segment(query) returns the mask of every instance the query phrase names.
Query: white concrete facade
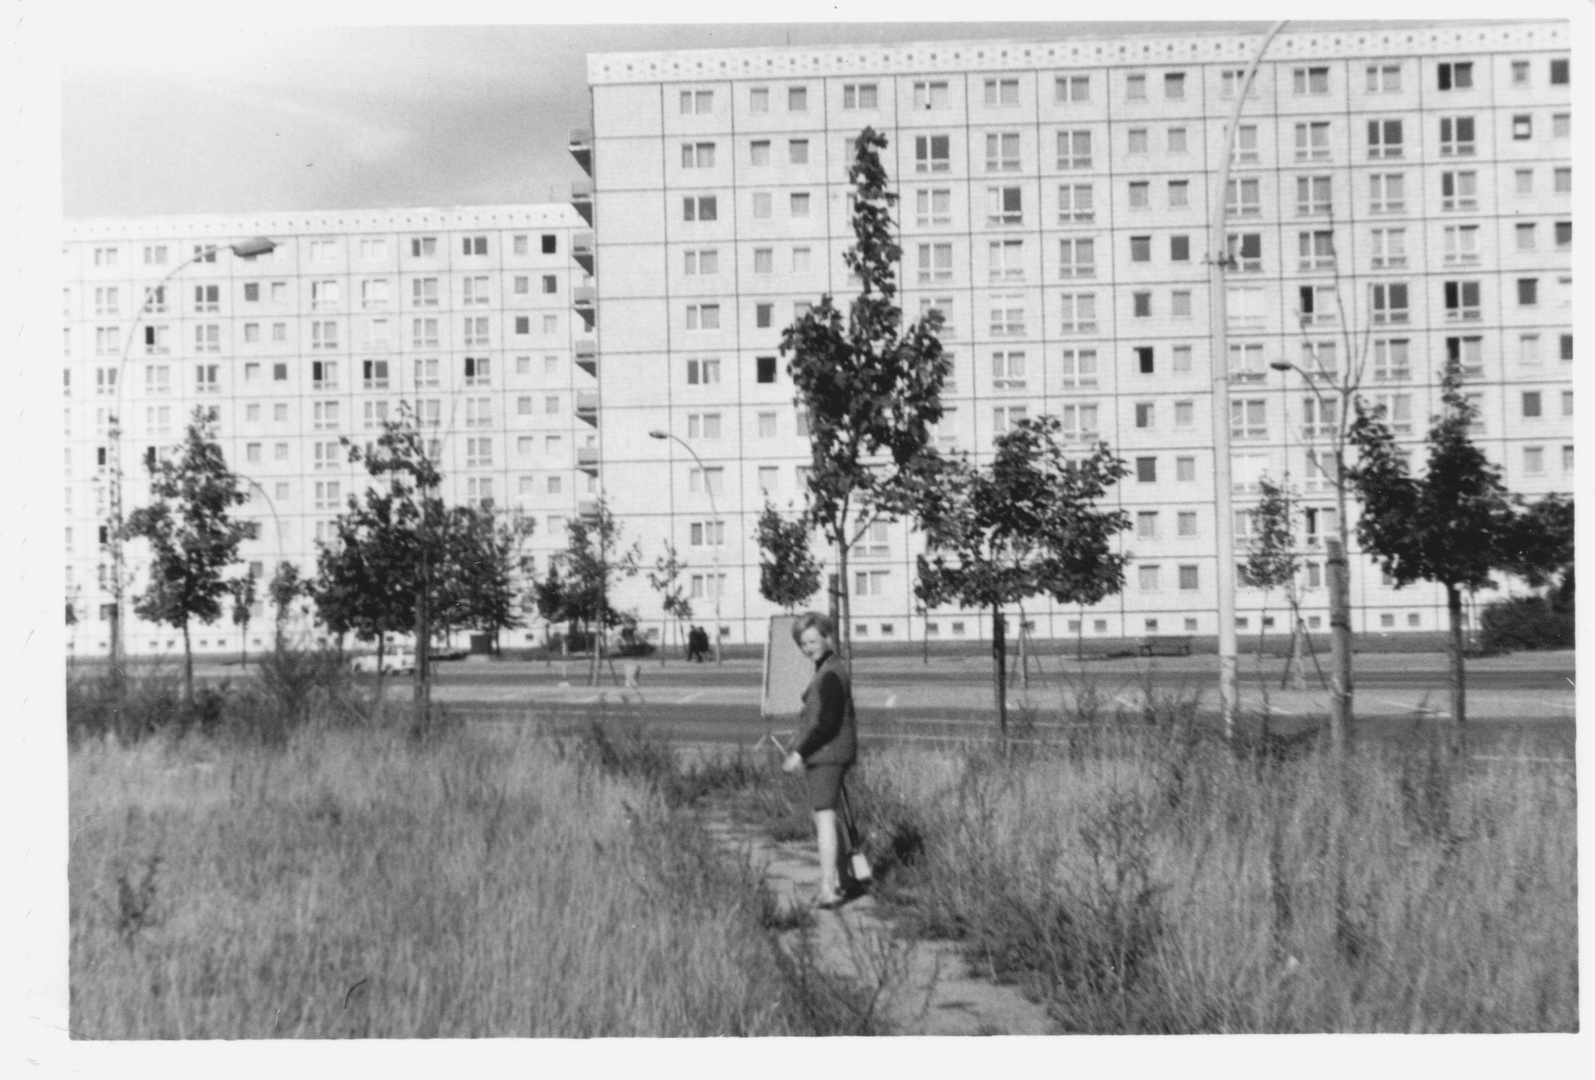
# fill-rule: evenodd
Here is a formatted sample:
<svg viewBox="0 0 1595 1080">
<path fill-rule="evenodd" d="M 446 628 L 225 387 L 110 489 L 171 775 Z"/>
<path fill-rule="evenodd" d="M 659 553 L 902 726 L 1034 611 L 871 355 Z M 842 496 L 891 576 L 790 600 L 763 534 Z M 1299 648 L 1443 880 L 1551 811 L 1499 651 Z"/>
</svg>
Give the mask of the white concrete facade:
<svg viewBox="0 0 1595 1080">
<path fill-rule="evenodd" d="M 259 538 L 244 545 L 243 558 L 264 580 L 283 559 L 314 573 L 316 544 L 367 477 L 338 444 L 339 438 L 370 439 L 405 400 L 436 437 L 446 501 L 518 509 L 536 519 L 529 550 L 540 573 L 597 476 L 595 416 L 578 413 L 578 399 L 595 389 L 588 322 L 572 310 L 573 292 L 590 284 L 580 256 L 586 223 L 564 204 L 206 216 L 68 223 L 63 241 L 63 276 L 67 588 L 80 622 L 68 638 L 83 655 L 102 655 L 109 648 L 110 551 L 99 534 L 108 517 L 112 451 L 108 422 L 120 405 L 126 513 L 147 498 L 146 453 L 179 442 L 195 406 L 213 407 L 227 461 L 252 482 L 243 514 L 260 522 Z M 147 552 L 130 542 L 127 647 L 135 655 L 181 651 L 180 634 L 136 619 L 131 600 L 143 588 Z M 226 619 L 192 631 L 198 652 L 236 651 L 246 642 Z M 214 257 L 180 270 L 134 325 L 147 291 L 200 248 L 221 245 Z M 262 601 L 247 633 L 251 650 L 270 641 L 272 611 Z M 257 235 L 278 243 L 270 255 L 239 259 L 226 246 Z M 505 645 L 529 641 L 524 631 L 505 634 Z"/>
<path fill-rule="evenodd" d="M 1236 81 L 1258 39 L 1200 32 L 1190 35 L 591 55 L 592 129 L 572 138 L 593 174 L 604 493 L 651 561 L 670 537 L 690 562 L 698 621 L 709 622 L 713 531 L 705 483 L 717 483 L 726 641 L 758 640 L 771 607 L 759 595 L 754 523 L 764 501 L 798 505 L 807 450 L 777 343 L 799 304 L 851 292 L 841 257 L 851 240 L 846 175 L 853 137 L 870 125 L 890 139 L 885 161 L 900 196 L 903 310 L 942 309 L 956 366 L 939 443 L 979 453 L 1017 412 L 1058 414 L 1086 442 L 1105 438 L 1135 469 L 1116 495 L 1137 524 L 1123 542 L 1134 555 L 1123 593 L 1086 612 L 1027 605 L 1038 636 L 1216 633 L 1206 225 Z M 1373 24 L 1284 32 L 1272 43 L 1243 111 L 1229 222 L 1238 264 L 1228 279 L 1236 497 L 1243 508 L 1263 475 L 1295 484 L 1314 516 L 1302 541 L 1308 624 L 1327 630 L 1321 539 L 1333 533 L 1333 494 L 1308 457 L 1327 448 L 1313 396 L 1298 375 L 1269 370 L 1269 361 L 1341 363 L 1367 345 L 1363 393 L 1388 404 L 1413 440 L 1422 440 L 1448 350 L 1463 356 L 1484 412 L 1479 438 L 1515 490 L 1529 495 L 1572 488 L 1570 38 L 1566 23 L 1489 23 L 1392 30 Z M 854 555 L 852 610 L 856 641 L 977 639 L 986 626 L 974 613 L 913 611 L 914 536 L 895 524 Z M 1396 632 L 1444 627 L 1444 594 L 1428 586 L 1395 590 L 1360 556 L 1352 569 L 1355 630 Z M 1265 596 L 1242 587 L 1237 606 L 1242 633 L 1260 630 Z M 656 620 L 659 602 L 638 579 L 621 602 Z M 686 438 L 715 477 L 705 478 L 680 446 L 648 438 L 654 428 Z"/>
</svg>

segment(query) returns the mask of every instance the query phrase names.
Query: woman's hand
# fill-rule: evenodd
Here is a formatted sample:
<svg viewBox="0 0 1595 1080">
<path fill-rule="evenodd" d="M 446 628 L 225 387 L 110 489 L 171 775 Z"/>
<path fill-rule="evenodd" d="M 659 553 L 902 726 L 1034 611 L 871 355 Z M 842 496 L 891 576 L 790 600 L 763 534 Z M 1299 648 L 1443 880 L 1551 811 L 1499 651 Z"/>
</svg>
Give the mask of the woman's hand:
<svg viewBox="0 0 1595 1080">
<path fill-rule="evenodd" d="M 787 754 L 782 764 L 783 771 L 789 773 L 795 773 L 801 770 L 803 766 L 803 761 L 799 754 L 794 751 Z"/>
</svg>

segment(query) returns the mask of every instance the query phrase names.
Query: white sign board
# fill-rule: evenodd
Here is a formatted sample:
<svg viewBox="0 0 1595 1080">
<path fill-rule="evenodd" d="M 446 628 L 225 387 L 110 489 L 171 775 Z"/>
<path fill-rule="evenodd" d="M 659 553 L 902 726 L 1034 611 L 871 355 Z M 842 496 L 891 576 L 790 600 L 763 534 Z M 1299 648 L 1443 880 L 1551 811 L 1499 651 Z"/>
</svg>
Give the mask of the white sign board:
<svg viewBox="0 0 1595 1080">
<path fill-rule="evenodd" d="M 796 719 L 802 712 L 801 696 L 812 678 L 815 666 L 799 650 L 791 635 L 791 629 L 798 617 L 791 615 L 777 615 L 770 618 L 764 656 L 761 716 L 766 719 Z"/>
</svg>

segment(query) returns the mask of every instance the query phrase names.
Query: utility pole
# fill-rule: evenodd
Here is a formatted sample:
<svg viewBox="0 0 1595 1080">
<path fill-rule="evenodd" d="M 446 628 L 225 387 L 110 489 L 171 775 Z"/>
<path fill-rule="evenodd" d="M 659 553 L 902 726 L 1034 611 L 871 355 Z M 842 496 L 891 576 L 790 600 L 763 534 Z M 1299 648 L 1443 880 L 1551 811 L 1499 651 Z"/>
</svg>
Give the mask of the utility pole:
<svg viewBox="0 0 1595 1080">
<path fill-rule="evenodd" d="M 1269 44 L 1285 24 L 1283 20 L 1275 23 L 1260 43 L 1238 85 L 1227 130 L 1217 183 L 1213 192 L 1208 261 L 1210 267 L 1212 331 L 1212 423 L 1214 442 L 1216 576 L 1221 714 L 1225 739 L 1232 737 L 1238 697 L 1238 645 L 1235 622 L 1236 563 L 1231 458 L 1231 428 L 1228 363 L 1226 272 L 1229 260 L 1227 240 L 1227 194 L 1231 165 L 1241 112 L 1261 60 Z"/>
</svg>

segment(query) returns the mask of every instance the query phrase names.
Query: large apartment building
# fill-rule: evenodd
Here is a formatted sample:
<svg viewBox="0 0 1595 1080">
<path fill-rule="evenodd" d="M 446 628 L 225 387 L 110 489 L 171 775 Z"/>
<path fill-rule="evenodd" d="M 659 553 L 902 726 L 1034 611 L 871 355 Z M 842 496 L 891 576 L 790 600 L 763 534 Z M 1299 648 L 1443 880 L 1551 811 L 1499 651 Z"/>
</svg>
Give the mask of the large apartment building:
<svg viewBox="0 0 1595 1080">
<path fill-rule="evenodd" d="M 872 126 L 890 139 L 883 159 L 900 197 L 902 307 L 911 315 L 939 309 L 956 366 L 938 444 L 981 454 L 1017 417 L 1054 414 L 1080 446 L 1106 439 L 1133 468 L 1115 496 L 1135 523 L 1122 542 L 1134 554 L 1123 593 L 1085 611 L 1031 604 L 1024 613 L 1038 636 L 1216 633 L 1214 445 L 1211 418 L 1209 221 L 1229 117 L 1260 36 L 1196 31 L 1036 42 L 956 42 L 591 55 L 592 128 L 572 132 L 572 151 L 594 178 L 573 199 L 596 233 L 599 419 L 605 496 L 652 556 L 668 537 L 684 555 L 699 619 L 708 621 L 718 589 L 725 640 L 757 640 L 771 607 L 759 597 L 754 521 L 764 503 L 799 504 L 808 447 L 778 345 L 782 328 L 823 293 L 851 293 L 842 253 L 851 241 L 846 171 L 859 130 Z M 1520 493 L 1569 490 L 1572 486 L 1570 40 L 1566 23 L 1453 23 L 1415 29 L 1367 23 L 1282 31 L 1271 43 L 1242 106 L 1229 181 L 1227 299 L 1234 493 L 1242 548 L 1261 478 L 1290 482 L 1302 495 L 1306 621 L 1327 628 L 1321 540 L 1334 532 L 1333 492 L 1319 466 L 1335 416 L 1303 375 L 1362 367 L 1362 389 L 1406 439 L 1422 440 L 1446 357 L 1459 358 L 1482 412 L 1477 437 Z M 978 638 L 984 622 L 971 612 L 916 612 L 911 589 L 917 540 L 904 525 L 877 528 L 856 553 L 848 587 L 858 641 Z M 1351 575 L 1357 631 L 1442 628 L 1444 595 L 1427 586 L 1396 590 L 1359 554 Z M 1271 623 L 1260 590 L 1240 588 L 1238 626 L 1253 633 Z M 634 581 L 625 602 L 656 618 L 658 601 Z"/>
<path fill-rule="evenodd" d="M 67 589 L 80 620 L 69 636 L 76 650 L 95 655 L 110 648 L 111 556 L 107 533 L 113 475 L 120 456 L 127 511 L 144 504 L 149 489 L 145 460 L 178 442 L 195 407 L 212 410 L 228 462 L 249 480 L 245 515 L 259 522 L 259 537 L 245 544 L 243 558 L 262 579 L 282 560 L 314 572 L 316 544 L 367 477 L 338 441 L 371 439 L 406 401 L 433 437 L 447 501 L 514 507 L 536 519 L 529 550 L 539 565 L 565 541 L 564 524 L 597 486 L 595 388 L 586 225 L 568 204 L 80 221 L 66 226 L 63 265 L 66 517 L 64 547 Z M 130 542 L 126 648 L 155 655 L 182 648 L 177 633 L 136 619 L 130 599 L 143 588 L 148 553 Z M 199 652 L 256 648 L 270 639 L 270 611 L 260 602 L 246 643 L 230 620 L 193 630 Z M 229 247 L 254 236 L 275 241 L 275 250 L 247 258 Z M 122 416 L 120 447 L 110 436 L 111 419 Z"/>
</svg>

